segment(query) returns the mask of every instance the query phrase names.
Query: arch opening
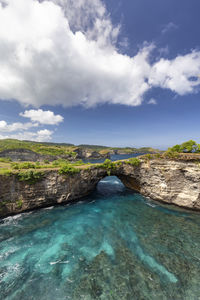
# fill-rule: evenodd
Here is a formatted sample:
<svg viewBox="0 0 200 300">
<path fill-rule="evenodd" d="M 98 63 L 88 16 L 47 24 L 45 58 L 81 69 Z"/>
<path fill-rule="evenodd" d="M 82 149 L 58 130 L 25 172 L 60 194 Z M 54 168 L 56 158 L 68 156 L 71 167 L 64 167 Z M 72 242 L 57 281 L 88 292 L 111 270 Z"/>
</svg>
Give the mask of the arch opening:
<svg viewBox="0 0 200 300">
<path fill-rule="evenodd" d="M 99 194 L 108 195 L 113 194 L 124 193 L 127 189 L 120 179 L 116 176 L 106 176 L 98 182 L 96 189 Z"/>
</svg>

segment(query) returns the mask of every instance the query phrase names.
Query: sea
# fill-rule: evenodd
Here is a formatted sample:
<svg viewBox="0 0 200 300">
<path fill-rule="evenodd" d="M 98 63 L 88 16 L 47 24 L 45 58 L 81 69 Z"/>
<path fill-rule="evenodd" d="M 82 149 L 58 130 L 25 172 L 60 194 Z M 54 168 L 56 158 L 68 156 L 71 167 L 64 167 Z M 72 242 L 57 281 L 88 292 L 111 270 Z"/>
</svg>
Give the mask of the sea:
<svg viewBox="0 0 200 300">
<path fill-rule="evenodd" d="M 109 176 L 100 181 L 95 191 L 91 194 L 72 205 L 54 206 L 5 218 L 0 220 L 0 300 L 6 300 L 130 300 L 200 300 L 200 214 L 175 207 L 158 203 L 126 188 L 116 176 Z"/>
</svg>

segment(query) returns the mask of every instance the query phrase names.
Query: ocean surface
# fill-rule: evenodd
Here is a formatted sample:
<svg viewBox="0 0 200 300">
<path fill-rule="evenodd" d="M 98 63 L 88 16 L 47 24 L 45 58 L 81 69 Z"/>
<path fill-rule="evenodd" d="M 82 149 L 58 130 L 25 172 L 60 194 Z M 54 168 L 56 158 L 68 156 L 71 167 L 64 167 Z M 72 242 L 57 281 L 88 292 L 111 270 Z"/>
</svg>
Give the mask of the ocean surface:
<svg viewBox="0 0 200 300">
<path fill-rule="evenodd" d="M 112 300 L 196 300 L 200 299 L 200 214 L 179 209 L 169 206 L 163 206 L 125 188 L 119 179 L 115 177 L 106 177 L 98 185 L 97 189 L 93 194 L 70 206 L 58 206 L 18 215 L 0 220 L 0 300 L 82 300 Z"/>
<path fill-rule="evenodd" d="M 128 159 L 134 157 L 136 157 L 142 155 L 141 153 L 133 153 L 135 154 L 131 153 L 133 154 L 114 154 L 110 156 L 110 160 L 113 161 L 121 160 L 124 159 Z M 94 160 L 88 159 L 84 160 L 84 162 L 95 163 L 102 163 L 106 160 L 104 158 L 102 159 L 92 159 Z"/>
</svg>

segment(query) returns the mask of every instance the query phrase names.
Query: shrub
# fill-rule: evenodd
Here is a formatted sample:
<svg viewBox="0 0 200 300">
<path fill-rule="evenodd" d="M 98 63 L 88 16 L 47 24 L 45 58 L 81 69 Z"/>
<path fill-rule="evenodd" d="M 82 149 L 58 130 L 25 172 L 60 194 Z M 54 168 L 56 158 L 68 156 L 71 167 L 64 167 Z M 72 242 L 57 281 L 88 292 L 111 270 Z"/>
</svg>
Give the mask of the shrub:
<svg viewBox="0 0 200 300">
<path fill-rule="evenodd" d="M 194 141 L 193 140 L 189 140 L 189 141 L 183 143 L 179 145 L 179 144 L 176 145 L 168 149 L 168 151 L 182 153 L 195 153 L 200 151 L 199 145 Z"/>
<path fill-rule="evenodd" d="M 7 163 L 11 162 L 12 160 L 8 157 L 1 157 L 0 160 L 0 162 Z"/>
<path fill-rule="evenodd" d="M 2 168 L 0 170 L 0 175 L 11 176 L 13 174 L 11 170 L 10 169 Z"/>
<path fill-rule="evenodd" d="M 176 152 L 182 152 L 183 150 L 181 146 L 182 145 L 178 145 L 178 144 L 174 146 L 173 147 L 168 149 L 169 151 Z"/>
<path fill-rule="evenodd" d="M 160 153 L 156 153 L 155 156 L 155 158 L 159 159 L 163 157 L 162 156 Z"/>
<path fill-rule="evenodd" d="M 83 160 L 78 160 L 78 161 L 72 163 L 73 165 L 74 166 L 78 166 L 85 165 L 87 164 L 82 161 Z"/>
<path fill-rule="evenodd" d="M 165 158 L 176 159 L 179 157 L 179 153 L 171 150 L 167 150 L 163 155 Z"/>
<path fill-rule="evenodd" d="M 80 171 L 81 170 L 70 165 L 64 165 L 60 168 L 59 173 L 59 174 L 63 174 L 61 175 L 66 174 L 73 175 L 79 173 Z"/>
<path fill-rule="evenodd" d="M 24 162 L 22 163 L 12 163 L 11 167 L 14 169 L 20 170 L 23 169 L 35 169 L 36 167 L 36 165 L 34 163 L 30 162 Z"/>
<path fill-rule="evenodd" d="M 57 159 L 59 160 L 54 160 L 52 163 L 53 166 L 57 167 L 65 165 L 69 163 L 69 161 L 62 159 Z"/>
<path fill-rule="evenodd" d="M 130 158 L 126 163 L 131 165 L 134 166 L 138 166 L 142 163 L 141 162 L 138 158 L 134 157 L 132 158 Z"/>
<path fill-rule="evenodd" d="M 20 209 L 22 208 L 23 202 L 21 198 L 20 199 L 16 201 L 17 208 Z"/>
<path fill-rule="evenodd" d="M 117 161 L 116 163 L 115 161 L 116 168 L 118 165 L 118 167 L 122 166 L 122 162 L 121 161 Z"/>
<path fill-rule="evenodd" d="M 103 162 L 105 163 L 103 163 L 98 166 L 99 168 L 103 168 L 107 170 L 108 177 L 109 176 L 110 176 L 112 171 L 116 170 L 116 163 L 113 162 L 109 159 L 107 159 Z"/>
<path fill-rule="evenodd" d="M 34 184 L 39 181 L 42 180 L 43 176 L 44 176 L 44 172 L 29 170 L 30 171 L 22 172 L 18 173 L 17 176 L 19 181 L 24 181 L 28 183 L 29 184 Z"/>
</svg>

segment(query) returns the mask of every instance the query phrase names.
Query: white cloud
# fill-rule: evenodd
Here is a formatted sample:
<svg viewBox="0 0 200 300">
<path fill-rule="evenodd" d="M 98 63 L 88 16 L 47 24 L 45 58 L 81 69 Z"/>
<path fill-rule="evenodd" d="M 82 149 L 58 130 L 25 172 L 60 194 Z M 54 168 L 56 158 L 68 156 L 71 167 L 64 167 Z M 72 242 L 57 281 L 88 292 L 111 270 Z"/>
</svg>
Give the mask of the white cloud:
<svg viewBox="0 0 200 300">
<path fill-rule="evenodd" d="M 149 56 L 153 48 L 152 46 L 144 47 L 133 57 L 120 54 L 116 47 L 120 26 L 113 26 L 105 7 L 100 0 L 53 0 L 49 1 L 25 0 L 4 0 L 7 5 L 0 5 L 0 99 L 8 100 L 15 99 L 24 104 L 39 107 L 43 105 L 53 105 L 60 104 L 64 106 L 71 106 L 81 104 L 87 106 L 93 106 L 99 103 L 116 103 L 135 106 L 141 104 L 145 93 L 155 86 L 167 88 L 181 95 L 194 92 L 200 81 L 195 82 L 189 78 L 200 73 L 200 52 L 193 52 L 170 61 L 162 59 L 154 64 L 149 62 Z"/>
<path fill-rule="evenodd" d="M 149 104 L 156 105 L 157 103 L 156 99 L 152 98 L 146 103 Z"/>
<path fill-rule="evenodd" d="M 178 29 L 178 26 L 174 23 L 172 22 L 168 22 L 170 23 L 166 24 L 162 30 L 162 34 L 164 34 L 170 31 Z"/>
<path fill-rule="evenodd" d="M 91 40 L 95 40 L 99 46 L 106 46 L 111 45 L 116 43 L 120 29 L 120 25 L 114 26 L 113 25 L 107 12 L 105 6 L 101 0 L 75 0 L 77 1 L 71 0 L 49 0 L 58 5 L 63 9 L 65 16 L 69 22 L 70 28 L 74 33 L 78 31 L 84 32 L 87 39 Z"/>
<path fill-rule="evenodd" d="M 0 134 L 0 139 L 4 139 L 9 138 L 23 140 L 28 140 L 42 142 L 47 142 L 51 140 L 52 138 L 53 131 L 48 130 L 46 129 L 42 130 L 40 130 L 36 132 L 25 131 L 23 132 L 13 134 L 9 134 L 3 135 Z"/>
<path fill-rule="evenodd" d="M 41 123 L 39 124 L 53 125 L 57 125 L 65 119 L 60 115 L 55 115 L 54 112 L 47 110 L 49 111 L 45 111 L 41 109 L 35 110 L 31 109 L 33 110 L 27 110 L 23 113 L 20 113 L 20 116 L 31 119 L 31 121 Z"/>
<path fill-rule="evenodd" d="M 32 122 L 23 123 L 19 122 L 12 123 L 8 124 L 5 120 L 1 120 L 0 123 L 0 133 L 4 133 L 2 134 L 4 135 L 0 134 L 0 139 L 11 138 L 19 139 L 22 140 L 45 141 L 50 141 L 52 138 L 53 131 L 46 129 L 41 129 L 36 132 L 34 131 L 29 131 L 30 129 L 32 130 L 36 127 L 44 125 L 44 124 L 49 125 L 57 125 L 61 122 L 63 121 L 63 117 L 59 115 L 55 115 L 52 111 L 44 111 L 40 109 L 38 110 L 27 110 L 23 113 L 19 113 L 21 114 L 19 115 L 27 118 L 30 118 Z"/>
<path fill-rule="evenodd" d="M 189 93 L 196 92 L 199 88 L 200 81 L 198 75 L 200 72 L 200 52 L 194 51 L 192 53 L 182 56 L 178 56 L 173 60 L 166 60 L 162 59 L 153 65 L 150 72 L 149 81 L 150 85 L 169 89 L 177 94 L 182 95 Z"/>
<path fill-rule="evenodd" d="M 36 140 L 39 141 L 50 141 L 51 139 L 51 137 L 53 133 L 54 132 L 46 129 L 42 130 L 37 131 L 37 132 L 35 136 Z"/>
<path fill-rule="evenodd" d="M 23 131 L 27 130 L 33 127 L 37 127 L 39 125 L 36 123 L 21 123 L 19 122 L 8 124 L 6 121 L 2 120 L 0 122 L 0 132 L 8 132 Z"/>
</svg>

